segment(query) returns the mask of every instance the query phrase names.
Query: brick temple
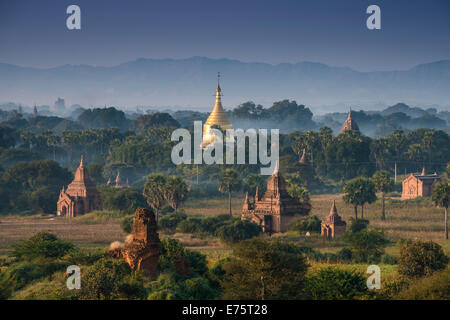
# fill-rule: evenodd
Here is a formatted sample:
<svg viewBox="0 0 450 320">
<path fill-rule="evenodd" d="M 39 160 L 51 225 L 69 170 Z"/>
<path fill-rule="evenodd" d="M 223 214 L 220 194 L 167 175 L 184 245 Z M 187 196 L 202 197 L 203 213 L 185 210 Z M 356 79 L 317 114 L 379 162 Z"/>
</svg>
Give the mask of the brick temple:
<svg viewBox="0 0 450 320">
<path fill-rule="evenodd" d="M 58 216 L 64 216 L 73 217 L 91 212 L 95 210 L 102 210 L 102 200 L 100 194 L 96 188 L 95 184 L 90 180 L 87 169 L 84 164 L 83 156 L 81 156 L 80 164 L 76 171 L 74 180 L 68 185 L 67 190 L 63 187 L 60 193 L 57 205 L 57 212 Z"/>
<path fill-rule="evenodd" d="M 352 111 L 350 107 L 350 109 L 347 118 L 344 122 L 339 132 L 340 134 L 346 132 L 344 131 L 349 131 L 353 130 L 355 131 L 359 131 L 359 128 L 356 122 L 352 117 Z"/>
<path fill-rule="evenodd" d="M 264 195 L 260 198 L 257 190 L 252 202 L 250 201 L 247 193 L 241 216 L 241 220 L 249 220 L 261 226 L 264 232 L 273 233 L 285 232 L 293 221 L 298 219 L 300 215 L 307 215 L 311 209 L 311 205 L 296 198 L 290 196 L 286 190 L 286 182 L 279 172 L 277 164 L 273 174 L 269 179 L 267 185 L 267 190 Z"/>
<path fill-rule="evenodd" d="M 344 234 L 346 230 L 346 222 L 342 220 L 337 211 L 336 205 L 334 200 L 332 205 L 328 216 L 322 220 L 321 225 L 321 235 L 327 237 L 325 238 L 332 239 L 337 238 Z"/>
<path fill-rule="evenodd" d="M 424 166 L 420 175 L 411 173 L 402 183 L 402 195 L 401 199 L 403 200 L 408 199 L 412 199 L 418 197 L 422 197 L 431 196 L 432 191 L 435 183 L 440 181 L 440 177 L 435 173 L 431 175 L 427 175 Z"/>
</svg>

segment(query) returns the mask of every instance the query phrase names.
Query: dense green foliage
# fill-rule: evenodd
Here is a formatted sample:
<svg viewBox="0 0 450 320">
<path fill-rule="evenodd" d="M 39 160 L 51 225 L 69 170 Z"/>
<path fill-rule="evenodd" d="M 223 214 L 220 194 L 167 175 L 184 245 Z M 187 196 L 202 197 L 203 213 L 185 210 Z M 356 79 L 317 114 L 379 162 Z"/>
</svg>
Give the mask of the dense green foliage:
<svg viewBox="0 0 450 320">
<path fill-rule="evenodd" d="M 320 232 L 321 230 L 321 221 L 317 216 L 313 215 L 312 216 L 308 216 L 300 219 L 296 221 L 290 226 L 290 230 L 298 231 L 298 232 L 302 233 L 309 232 Z"/>
<path fill-rule="evenodd" d="M 72 177 L 71 173 L 66 169 L 61 167 L 56 161 L 49 160 L 43 161 L 35 161 L 27 163 L 19 163 L 7 169 L 0 179 L 0 192 L 1 196 L 0 211 L 6 212 L 17 211 L 25 211 L 34 210 L 38 212 L 53 213 L 56 211 L 56 204 L 61 187 L 66 185 L 71 181 Z"/>
<path fill-rule="evenodd" d="M 355 210 L 355 219 L 358 219 L 357 207 L 361 205 L 361 218 L 364 218 L 363 213 L 363 208 L 366 203 L 372 203 L 376 200 L 375 185 L 371 179 L 362 177 L 356 177 L 346 182 L 343 189 L 344 193 L 343 200 L 347 203 L 353 205 Z"/>
<path fill-rule="evenodd" d="M 440 245 L 431 241 L 423 242 L 419 240 L 404 243 L 400 250 L 399 269 L 400 274 L 410 277 L 418 277 L 431 275 L 434 272 L 440 270 L 445 269 L 449 261 L 448 257 L 444 253 Z"/>
<path fill-rule="evenodd" d="M 352 233 L 348 233 L 344 234 L 343 239 L 345 242 L 349 244 L 352 250 L 353 256 L 357 262 L 379 262 L 383 253 L 384 253 L 384 248 L 388 245 L 389 241 L 385 237 L 383 231 L 369 230 L 363 230 L 358 232 Z"/>
<path fill-rule="evenodd" d="M 236 245 L 233 259 L 223 265 L 225 273 L 222 283 L 225 298 L 230 299 L 296 299 L 304 286 L 305 276 L 307 268 L 306 260 L 299 247 L 290 244 L 273 241 L 267 241 L 257 238 L 240 242 Z"/>
<path fill-rule="evenodd" d="M 185 233 L 191 233 L 198 236 L 202 236 L 206 235 L 218 237 L 226 243 L 232 243 L 252 238 L 258 236 L 261 232 L 260 226 L 248 221 L 243 221 L 237 218 L 233 218 L 228 215 L 220 215 L 218 216 L 202 218 L 203 219 L 195 218 L 188 218 L 181 221 L 178 226 L 178 231 Z"/>
<path fill-rule="evenodd" d="M 103 201 L 103 208 L 106 210 L 115 210 L 119 211 L 124 214 L 131 214 L 135 212 L 138 208 L 146 207 L 146 203 L 145 199 L 141 193 L 137 188 L 131 187 L 116 188 L 107 186 L 102 186 L 100 190 Z"/>
<path fill-rule="evenodd" d="M 66 254 L 74 248 L 73 244 L 60 240 L 55 236 L 48 233 L 41 232 L 36 234 L 30 238 L 21 242 L 14 250 L 13 254 L 17 259 L 22 260 L 32 260 L 39 257 L 48 258 L 60 258 Z"/>
<path fill-rule="evenodd" d="M 361 298 L 361 297 L 370 295 L 366 285 L 366 280 L 363 274 L 357 272 L 339 269 L 334 267 L 327 267 L 319 270 L 316 274 L 312 275 L 307 278 L 304 298 L 316 300 L 348 300 Z"/>
<path fill-rule="evenodd" d="M 109 179 L 113 180 L 119 170 L 124 180 L 128 179 L 131 185 L 136 184 L 141 192 L 145 182 L 142 177 L 155 173 L 181 176 L 191 188 L 193 197 L 202 197 L 218 193 L 220 173 L 228 169 L 237 170 L 244 182 L 243 189 L 253 195 L 258 185 L 259 193 L 264 192 L 265 180 L 258 178 L 260 165 L 191 165 L 187 164 L 176 166 L 172 163 L 170 155 L 174 142 L 170 141 L 171 131 L 180 125 L 192 130 L 192 121 L 204 119 L 206 114 L 180 111 L 172 114 L 162 113 L 129 116 L 114 107 L 82 110 L 77 121 L 51 116 L 32 117 L 12 111 L 2 113 L 3 122 L 0 128 L 0 165 L 5 173 L 21 161 L 29 162 L 34 160 L 51 159 L 68 168 L 73 173 L 79 163 L 80 154 L 84 155 L 91 176 L 96 183 L 103 183 Z M 349 131 L 333 136 L 335 121 L 329 121 L 331 128 L 314 123 L 310 109 L 293 101 L 285 100 L 274 103 L 269 109 L 249 102 L 241 105 L 233 110 L 231 117 L 239 125 L 245 123 L 254 125 L 258 120 L 263 127 L 271 121 L 278 123 L 283 129 L 280 138 L 280 170 L 288 178 L 290 192 L 295 196 L 306 197 L 305 186 L 310 193 L 327 192 L 340 192 L 344 181 L 360 176 L 369 177 L 377 170 L 383 170 L 392 176 L 396 164 L 398 173 L 419 171 L 425 163 L 427 172 L 443 173 L 450 157 L 450 139 L 445 131 L 429 129 L 402 130 L 398 128 L 386 131 L 389 135 L 372 139 L 357 131 Z M 54 212 L 55 195 L 67 182 L 63 173 L 53 175 L 61 179 L 55 187 L 50 181 L 42 181 L 24 192 L 9 192 L 10 188 L 0 179 L 0 193 L 5 200 L 0 204 L 0 212 Z M 360 127 L 369 126 L 374 121 L 381 121 L 386 128 L 386 116 L 367 114 L 361 111 L 353 114 Z M 307 163 L 299 165 L 298 160 L 304 149 Z M 401 115 L 390 114 L 391 120 Z M 381 191 L 380 185 L 376 183 L 377 189 Z M 20 170 L 26 169 L 21 165 Z"/>
<path fill-rule="evenodd" d="M 366 219 L 358 219 L 350 218 L 349 220 L 350 224 L 349 228 L 350 232 L 355 233 L 359 232 L 363 230 L 367 229 L 368 225 L 369 225 L 370 221 Z"/>
</svg>

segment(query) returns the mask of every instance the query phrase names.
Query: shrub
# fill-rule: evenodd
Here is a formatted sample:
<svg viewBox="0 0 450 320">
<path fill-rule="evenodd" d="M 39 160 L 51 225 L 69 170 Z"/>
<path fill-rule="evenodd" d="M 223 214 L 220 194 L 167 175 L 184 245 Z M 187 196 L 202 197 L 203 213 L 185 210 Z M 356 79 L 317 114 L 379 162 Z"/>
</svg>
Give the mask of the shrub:
<svg viewBox="0 0 450 320">
<path fill-rule="evenodd" d="M 161 240 L 160 247 L 160 255 L 158 263 L 158 266 L 161 271 L 175 271 L 175 266 L 176 260 L 180 257 L 185 257 L 185 250 L 181 242 L 178 240 L 170 238 L 165 238 Z"/>
<path fill-rule="evenodd" d="M 350 245 L 353 252 L 354 258 L 359 262 L 377 262 L 381 260 L 381 256 L 384 252 L 384 248 L 389 242 L 384 236 L 384 232 L 373 230 L 365 230 L 360 232 L 352 233 L 347 233 L 341 238 Z"/>
<path fill-rule="evenodd" d="M 300 232 L 300 233 L 305 232 L 320 232 L 321 230 L 321 221 L 317 216 L 313 215 L 296 221 L 290 228 L 292 230 Z"/>
<path fill-rule="evenodd" d="M 62 261 L 67 265 L 90 265 L 103 258 L 104 254 L 104 253 L 100 251 L 94 252 L 90 252 L 86 253 L 79 250 L 72 250 L 74 251 L 70 251 L 67 255 L 62 258 Z"/>
<path fill-rule="evenodd" d="M 222 215 L 220 215 L 211 217 L 207 217 L 202 220 L 202 231 L 211 235 L 216 235 L 217 229 L 226 224 L 233 221 L 234 220 L 230 215 L 226 214 Z"/>
<path fill-rule="evenodd" d="M 332 267 L 321 268 L 316 274 L 306 278 L 306 286 L 304 292 L 306 299 L 323 300 L 339 300 L 354 299 L 369 294 L 366 284 L 366 280 L 362 273 L 359 273 L 355 271 L 350 271 Z"/>
<path fill-rule="evenodd" d="M 189 265 L 189 270 L 190 274 L 201 275 L 205 274 L 208 270 L 206 256 L 197 251 L 187 250 L 185 250 L 187 261 Z"/>
<path fill-rule="evenodd" d="M 161 240 L 160 250 L 159 267 L 160 271 L 173 271 L 171 272 L 179 271 L 176 266 L 180 261 L 180 256 L 184 259 L 187 264 L 189 272 L 189 276 L 199 276 L 205 274 L 208 270 L 206 256 L 199 252 L 185 249 L 181 242 L 178 240 L 170 238 L 165 238 Z"/>
<path fill-rule="evenodd" d="M 0 270 L 0 300 L 5 300 L 9 298 L 13 292 L 15 288 L 18 288 L 19 286 L 17 282 L 16 277 L 9 272 Z"/>
<path fill-rule="evenodd" d="M 423 242 L 419 240 L 417 240 L 404 244 L 400 250 L 399 273 L 409 277 L 420 277 L 430 275 L 436 271 L 445 269 L 448 263 L 448 258 L 444 253 L 440 245 L 432 241 Z"/>
<path fill-rule="evenodd" d="M 376 293 L 377 297 L 382 299 L 389 300 L 396 299 L 396 296 L 403 290 L 409 286 L 409 280 L 403 277 L 399 277 L 391 280 L 384 280 L 380 289 Z"/>
<path fill-rule="evenodd" d="M 17 259 L 22 260 L 31 260 L 38 257 L 51 258 L 59 258 L 63 256 L 69 252 L 74 249 L 74 245 L 68 242 L 60 240 L 54 235 L 47 233 L 43 232 L 39 232 L 34 235 L 28 239 L 19 244 L 14 250 L 13 254 Z"/>
<path fill-rule="evenodd" d="M 252 238 L 259 235 L 261 232 L 261 228 L 257 224 L 247 221 L 238 220 L 231 223 L 226 224 L 222 226 L 217 229 L 216 234 L 222 241 L 229 243 L 240 241 Z"/>
<path fill-rule="evenodd" d="M 187 219 L 187 215 L 182 212 L 178 212 L 178 213 L 173 212 L 165 215 L 160 218 L 158 222 L 159 227 L 163 229 L 171 230 L 175 230 L 179 224 L 183 221 Z"/>
<path fill-rule="evenodd" d="M 120 290 L 119 285 L 124 277 L 130 274 L 130 270 L 127 264 L 123 260 L 101 259 L 82 273 L 82 285 L 79 294 L 80 299 L 97 300 L 111 299 L 120 296 Z"/>
<path fill-rule="evenodd" d="M 129 215 L 129 216 L 124 217 L 121 222 L 121 228 L 123 232 L 127 234 L 131 233 L 133 225 L 134 217 L 133 215 Z"/>
<path fill-rule="evenodd" d="M 350 232 L 355 233 L 365 230 L 366 230 L 370 222 L 366 219 L 358 219 L 350 218 Z"/>
<path fill-rule="evenodd" d="M 12 264 L 7 270 L 8 278 L 15 280 L 15 285 L 12 290 L 16 290 L 21 288 L 33 281 L 42 278 L 52 275 L 56 271 L 62 270 L 68 266 L 62 263 L 47 259 L 37 258 L 33 261 L 23 261 L 16 263 Z"/>
<path fill-rule="evenodd" d="M 181 286 L 178 284 L 174 273 L 161 273 L 158 277 L 156 281 L 152 284 L 151 291 L 147 298 L 149 300 L 168 300 L 181 299 L 183 298 Z"/>
<path fill-rule="evenodd" d="M 134 213 L 138 208 L 146 207 L 147 205 L 146 201 L 144 197 L 140 191 L 132 187 L 124 188 L 102 187 L 100 190 L 102 196 L 103 202 L 103 208 L 107 210 L 115 210 L 119 211 L 123 213 L 130 214 Z"/>
<path fill-rule="evenodd" d="M 396 295 L 395 294 L 394 299 L 419 300 L 448 300 L 450 296 L 450 268 L 446 268 L 445 270 L 435 272 L 431 276 L 422 278 L 411 282 L 409 286 L 407 286 Z"/>
<path fill-rule="evenodd" d="M 184 284 L 184 299 L 205 300 L 210 300 L 214 299 L 220 295 L 220 291 L 212 287 L 207 279 L 200 277 L 195 277 L 197 278 L 187 279 Z"/>
<path fill-rule="evenodd" d="M 51 275 L 52 276 L 45 279 L 41 279 L 28 285 L 24 288 L 14 294 L 14 300 L 73 300 L 77 299 L 77 290 L 71 290 L 67 289 L 66 282 L 64 276 L 64 272 L 61 271 Z"/>
<path fill-rule="evenodd" d="M 351 249 L 347 248 L 342 248 L 337 254 L 338 259 L 345 262 L 351 262 L 353 255 L 353 253 Z"/>
<path fill-rule="evenodd" d="M 143 274 L 139 271 L 135 271 L 129 276 L 127 276 L 119 282 L 118 286 L 118 290 L 120 298 L 126 299 L 128 300 L 145 299 L 147 295 L 147 291 L 143 284 Z"/>
<path fill-rule="evenodd" d="M 388 254 L 383 254 L 381 258 L 381 262 L 385 264 L 394 265 L 398 264 L 398 261 L 396 257 Z"/>
<path fill-rule="evenodd" d="M 177 228 L 180 232 L 185 233 L 199 233 L 202 231 L 201 220 L 198 218 L 188 218 L 180 222 Z"/>
</svg>

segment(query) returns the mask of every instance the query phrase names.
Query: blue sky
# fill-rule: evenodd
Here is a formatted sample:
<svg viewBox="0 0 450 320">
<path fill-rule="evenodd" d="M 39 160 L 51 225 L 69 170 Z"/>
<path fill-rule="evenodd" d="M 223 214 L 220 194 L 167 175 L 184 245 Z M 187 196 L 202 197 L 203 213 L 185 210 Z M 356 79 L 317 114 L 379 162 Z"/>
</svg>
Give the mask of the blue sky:
<svg viewBox="0 0 450 320">
<path fill-rule="evenodd" d="M 29 66 L 48 67 L 67 64 L 113 65 L 139 58 L 185 58 L 193 56 L 202 56 L 272 63 L 310 61 L 320 62 L 335 66 L 346 66 L 363 71 L 407 69 L 418 64 L 450 58 L 450 0 L 370 0 L 330 0 L 301 1 L 297 0 L 167 0 L 163 1 L 143 0 L 112 1 L 94 0 L 38 0 L 0 0 L 0 62 Z M 69 31 L 66 27 L 66 7 L 72 3 L 81 7 L 82 31 Z M 382 30 L 371 30 L 366 29 L 366 7 L 372 3 L 381 7 Z"/>
</svg>

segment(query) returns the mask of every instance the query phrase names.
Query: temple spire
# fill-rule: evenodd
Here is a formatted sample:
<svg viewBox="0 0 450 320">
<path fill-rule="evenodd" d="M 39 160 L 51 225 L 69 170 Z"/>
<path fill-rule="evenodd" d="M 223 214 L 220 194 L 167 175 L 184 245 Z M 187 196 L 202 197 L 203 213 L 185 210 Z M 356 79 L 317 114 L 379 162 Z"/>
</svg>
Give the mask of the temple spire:
<svg viewBox="0 0 450 320">
<path fill-rule="evenodd" d="M 223 108 L 221 100 L 222 92 L 221 94 L 220 79 L 220 71 L 217 76 L 217 80 L 216 95 L 215 104 L 210 114 L 203 127 L 202 147 L 205 147 L 210 144 L 214 142 L 214 134 L 210 130 L 215 126 L 219 127 L 222 130 L 232 129 L 232 126 Z"/>
<path fill-rule="evenodd" d="M 82 168 L 84 167 L 84 159 L 83 155 L 81 155 L 81 159 L 79 167 Z"/>
<path fill-rule="evenodd" d="M 220 78 L 220 72 L 218 72 L 217 79 L 216 96 L 216 106 L 219 102 L 221 105 L 221 99 L 222 93 L 221 95 Z"/>
<path fill-rule="evenodd" d="M 359 128 L 356 122 L 352 117 L 352 110 L 350 107 L 347 118 L 344 122 L 341 128 L 339 133 L 342 133 L 346 131 L 352 130 L 359 131 Z"/>
<path fill-rule="evenodd" d="M 306 162 L 306 150 L 304 147 L 302 154 L 302 155 L 299 161 L 301 164 L 305 164 Z"/>
<path fill-rule="evenodd" d="M 334 215 L 338 215 L 336 205 L 335 200 L 333 200 L 333 203 L 331 207 L 329 215 L 331 216 Z"/>
<path fill-rule="evenodd" d="M 421 173 L 421 176 L 425 176 L 426 174 L 425 166 L 424 165 Z"/>
<path fill-rule="evenodd" d="M 279 163 L 277 159 L 275 166 L 275 168 L 273 174 L 274 175 L 279 173 Z"/>
</svg>

